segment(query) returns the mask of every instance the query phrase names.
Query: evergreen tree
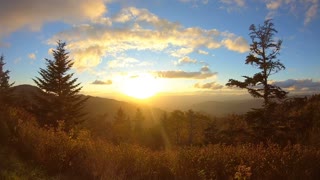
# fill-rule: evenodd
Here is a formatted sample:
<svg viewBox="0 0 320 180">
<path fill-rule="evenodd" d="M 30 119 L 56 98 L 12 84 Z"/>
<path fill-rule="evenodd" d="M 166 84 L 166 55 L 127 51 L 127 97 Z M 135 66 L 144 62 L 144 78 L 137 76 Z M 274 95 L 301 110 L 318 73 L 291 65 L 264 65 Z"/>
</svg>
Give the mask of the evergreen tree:
<svg viewBox="0 0 320 180">
<path fill-rule="evenodd" d="M 256 98 L 264 98 L 264 106 L 266 107 L 270 104 L 273 99 L 282 99 L 286 97 L 287 92 L 283 91 L 281 88 L 274 85 L 268 84 L 269 76 L 278 72 L 286 68 L 277 58 L 279 54 L 281 47 L 282 41 L 278 40 L 276 41 L 273 37 L 276 32 L 278 31 L 274 28 L 274 24 L 270 20 L 266 20 L 262 26 L 260 25 L 257 27 L 252 24 L 249 29 L 251 31 L 249 35 L 250 35 L 252 42 L 250 45 L 250 52 L 246 59 L 246 63 L 257 67 L 261 71 L 251 77 L 247 76 L 242 76 L 245 78 L 244 82 L 232 79 L 229 79 L 229 82 L 225 85 L 230 86 L 234 86 L 247 89 L 252 96 Z"/>
<path fill-rule="evenodd" d="M 114 121 L 112 125 L 113 137 L 113 142 L 117 144 L 118 144 L 122 142 L 129 142 L 131 137 L 131 129 L 129 116 L 128 118 L 125 112 L 124 112 L 122 108 L 119 108 L 115 116 L 114 117 Z"/>
<path fill-rule="evenodd" d="M 270 84 L 269 79 L 270 76 L 286 68 L 277 58 L 280 53 L 282 42 L 281 40 L 275 40 L 274 36 L 277 31 L 274 27 L 274 25 L 271 20 L 266 20 L 263 25 L 256 26 L 252 24 L 249 29 L 251 31 L 249 34 L 252 41 L 250 45 L 250 52 L 246 59 L 245 63 L 257 67 L 260 71 L 251 77 L 247 76 L 242 76 L 246 79 L 242 82 L 237 80 L 231 79 L 229 81 L 226 85 L 229 86 L 235 86 L 241 88 L 247 89 L 251 96 L 255 98 L 263 98 L 264 102 L 264 107 L 261 109 L 255 109 L 251 112 L 248 112 L 246 117 L 247 121 L 254 132 L 255 138 L 259 141 L 265 141 L 271 138 L 275 132 L 276 129 L 274 119 L 269 116 L 273 111 L 276 100 L 280 100 L 286 98 L 287 92 L 283 91 L 280 87 Z"/>
<path fill-rule="evenodd" d="M 11 88 L 14 83 L 9 83 L 9 78 L 10 80 L 9 73 L 11 71 L 7 70 L 5 72 L 4 68 L 5 63 L 6 64 L 4 61 L 4 57 L 2 54 L 0 57 L 0 106 L 5 105 L 12 103 L 13 93 L 12 95 L 13 91 L 12 88 Z"/>
<path fill-rule="evenodd" d="M 57 126 L 57 121 L 61 120 L 65 121 L 66 127 L 67 129 L 71 128 L 76 124 L 82 122 L 81 118 L 84 114 L 82 111 L 84 103 L 88 99 L 79 95 L 79 91 L 81 90 L 80 83 L 77 83 L 77 78 L 73 78 L 74 73 L 68 73 L 68 72 L 74 64 L 71 59 L 69 59 L 68 53 L 65 48 L 66 44 L 65 42 L 57 41 L 57 48 L 53 52 L 53 56 L 54 60 L 46 59 L 46 69 L 40 68 L 39 72 L 40 76 L 33 79 L 37 86 L 41 89 L 43 93 L 41 95 L 37 95 L 36 98 L 38 102 L 38 107 L 35 109 L 41 124 L 43 125 L 45 124 L 50 125 Z"/>
</svg>

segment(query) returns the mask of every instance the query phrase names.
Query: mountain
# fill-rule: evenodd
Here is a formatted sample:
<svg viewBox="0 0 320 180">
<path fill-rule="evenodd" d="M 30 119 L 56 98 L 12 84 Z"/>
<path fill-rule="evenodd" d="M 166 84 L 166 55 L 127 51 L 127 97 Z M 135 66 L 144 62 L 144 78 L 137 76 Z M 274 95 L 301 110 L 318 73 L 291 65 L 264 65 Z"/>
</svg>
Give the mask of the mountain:
<svg viewBox="0 0 320 180">
<path fill-rule="evenodd" d="M 158 103 L 150 103 L 150 105 L 140 103 L 120 101 L 113 99 L 99 97 L 80 95 L 85 97 L 89 97 L 84 107 L 84 111 L 88 113 L 87 119 L 93 119 L 98 120 L 103 119 L 108 121 L 112 121 L 120 107 L 124 112 L 130 119 L 134 119 L 138 108 L 140 109 L 146 120 L 150 123 L 158 122 L 159 118 L 161 118 L 165 111 L 157 107 Z M 192 105 L 192 100 L 196 97 L 190 97 L 188 96 L 184 98 L 182 97 L 173 98 L 162 98 L 163 103 L 174 105 L 174 109 L 165 109 L 171 111 L 175 109 L 180 109 L 185 110 L 191 109 L 213 116 L 223 116 L 228 114 L 235 113 L 241 114 L 246 112 L 253 108 L 258 108 L 262 106 L 262 100 L 254 99 L 235 100 L 219 101 L 204 101 L 204 99 L 201 99 L 193 104 Z M 38 87 L 30 85 L 19 85 L 14 87 L 14 94 L 17 98 L 17 104 L 22 105 L 25 107 L 31 106 L 35 102 L 32 94 L 40 93 L 40 89 Z M 180 99 L 183 103 L 184 101 L 183 105 L 179 105 Z M 162 97 L 158 97 L 159 101 L 159 103 Z"/>
<path fill-rule="evenodd" d="M 164 111 L 157 108 L 155 108 L 142 104 L 123 102 L 125 101 L 118 101 L 113 99 L 97 97 L 80 95 L 88 98 L 87 102 L 85 103 L 84 110 L 87 114 L 87 119 L 91 120 L 99 118 L 109 120 L 107 121 L 112 121 L 119 108 L 121 108 L 127 116 L 131 119 L 133 119 L 138 109 L 141 111 L 146 120 L 147 120 L 151 123 L 157 122 L 159 118 L 163 115 Z M 32 104 L 36 103 L 33 97 L 33 93 L 34 94 L 40 93 L 41 90 L 38 87 L 24 84 L 24 85 L 13 86 L 13 90 L 16 101 L 16 104 L 27 108 L 32 106 Z"/>
<path fill-rule="evenodd" d="M 249 100 L 250 99 L 246 100 L 226 101 L 208 101 L 191 105 L 190 109 L 208 114 L 212 116 L 223 116 L 229 114 L 235 113 L 236 114 L 242 114 L 247 112 L 253 108 L 258 108 L 262 107 L 263 101 L 258 99 L 253 99 Z"/>
</svg>

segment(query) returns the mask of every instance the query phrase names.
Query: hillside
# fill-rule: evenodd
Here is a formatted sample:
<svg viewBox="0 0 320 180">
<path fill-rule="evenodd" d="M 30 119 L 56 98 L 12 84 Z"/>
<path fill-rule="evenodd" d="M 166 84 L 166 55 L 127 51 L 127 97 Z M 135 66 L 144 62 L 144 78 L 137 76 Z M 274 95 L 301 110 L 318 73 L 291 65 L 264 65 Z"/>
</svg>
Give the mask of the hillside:
<svg viewBox="0 0 320 180">
<path fill-rule="evenodd" d="M 123 101 L 119 101 L 112 99 L 82 95 L 80 96 L 89 97 L 87 103 L 85 104 L 84 111 L 87 112 L 87 118 L 90 120 L 103 117 L 103 119 L 107 119 L 108 121 L 112 121 L 115 115 L 119 108 L 120 108 L 132 119 L 136 113 L 137 109 L 140 109 L 145 118 L 151 121 L 151 123 L 156 122 L 159 117 L 165 112 L 162 110 L 145 105 L 125 102 Z M 39 88 L 35 86 L 24 84 L 26 85 L 20 85 L 13 87 L 14 91 L 14 95 L 16 98 L 16 104 L 26 107 L 29 107 L 36 102 L 33 100 L 33 94 L 36 94 L 40 92 Z"/>
<path fill-rule="evenodd" d="M 141 110 L 146 119 L 150 120 L 152 122 L 156 122 L 161 117 L 165 110 L 158 108 L 153 108 L 158 106 L 159 107 L 157 102 L 151 103 L 151 105 L 142 104 L 131 102 L 120 101 L 113 99 L 99 97 L 89 96 L 85 96 L 89 98 L 84 109 L 88 114 L 88 119 L 102 118 L 112 122 L 114 116 L 120 107 L 132 119 L 136 113 L 137 109 Z M 175 105 L 173 109 L 166 109 L 166 111 L 170 111 L 177 109 L 182 109 L 186 110 L 191 109 L 195 111 L 199 111 L 212 116 L 223 116 L 229 114 L 236 113 L 241 114 L 246 112 L 253 108 L 258 108 L 262 106 L 262 101 L 257 99 L 245 100 L 211 101 L 207 101 L 197 102 L 193 104 L 191 99 L 187 100 L 180 97 L 171 97 L 173 98 L 164 97 L 162 103 L 166 103 L 168 104 Z M 39 89 L 35 86 L 29 85 L 19 85 L 14 87 L 14 93 L 17 98 L 17 104 L 22 105 L 26 107 L 31 105 L 31 104 L 35 103 L 33 99 L 32 94 L 39 93 Z M 183 106 L 179 105 L 179 101 L 186 101 Z"/>
</svg>

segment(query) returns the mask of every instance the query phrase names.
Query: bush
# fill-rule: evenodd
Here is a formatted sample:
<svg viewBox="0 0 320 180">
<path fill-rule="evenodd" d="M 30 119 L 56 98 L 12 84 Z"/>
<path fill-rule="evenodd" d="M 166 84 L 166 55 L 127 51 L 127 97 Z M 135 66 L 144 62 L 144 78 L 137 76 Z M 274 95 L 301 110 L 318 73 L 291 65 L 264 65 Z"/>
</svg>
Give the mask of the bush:
<svg viewBox="0 0 320 180">
<path fill-rule="evenodd" d="M 64 179 L 76 179 L 80 177 L 83 179 L 234 179 L 316 179 L 320 179 L 320 150 L 316 148 L 299 145 L 288 145 L 285 147 L 270 143 L 266 145 L 262 144 L 226 145 L 219 144 L 200 147 L 181 147 L 176 149 L 168 150 L 154 151 L 147 148 L 136 145 L 128 144 L 123 144 L 115 145 L 104 140 L 100 139 L 93 139 L 89 132 L 84 130 L 74 130 L 67 132 L 63 131 L 64 123 L 60 122 L 58 128 L 48 127 L 39 127 L 35 120 L 27 116 L 23 116 L 27 119 L 20 119 L 17 124 L 16 133 L 16 143 L 19 151 L 26 157 L 28 157 L 49 173 L 52 177 L 67 177 Z M 17 117 L 19 113 L 12 113 Z"/>
</svg>

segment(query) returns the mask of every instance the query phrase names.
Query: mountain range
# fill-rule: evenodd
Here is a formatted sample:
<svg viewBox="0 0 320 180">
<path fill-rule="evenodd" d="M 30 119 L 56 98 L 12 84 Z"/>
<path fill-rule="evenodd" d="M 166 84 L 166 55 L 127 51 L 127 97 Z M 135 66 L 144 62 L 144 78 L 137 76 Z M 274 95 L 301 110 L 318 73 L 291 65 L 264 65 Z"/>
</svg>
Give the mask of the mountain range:
<svg viewBox="0 0 320 180">
<path fill-rule="evenodd" d="M 186 110 L 190 109 L 201 112 L 207 114 L 211 116 L 222 116 L 233 113 L 241 114 L 246 112 L 253 108 L 259 108 L 262 104 L 262 100 L 250 99 L 238 100 L 216 101 L 211 101 L 193 102 L 189 96 L 185 99 L 189 98 L 188 103 L 184 103 L 184 106 L 179 106 L 177 101 L 184 98 L 174 96 L 170 97 L 166 97 L 162 99 L 162 103 L 173 104 L 178 104 L 173 108 L 164 108 L 161 104 L 153 103 L 141 103 L 121 101 L 107 98 L 82 95 L 83 96 L 89 97 L 83 110 L 88 113 L 89 118 L 94 119 L 92 118 L 102 117 L 112 121 L 116 113 L 120 108 L 127 114 L 129 118 L 133 118 L 138 110 L 139 109 L 141 111 L 145 118 L 151 121 L 156 121 L 167 111 L 171 111 L 175 109 Z M 20 85 L 13 87 L 15 96 L 18 104 L 28 106 L 34 103 L 33 96 L 32 94 L 40 92 L 40 90 L 38 87 L 30 85 Z M 159 100 L 162 97 L 158 97 Z"/>
</svg>

